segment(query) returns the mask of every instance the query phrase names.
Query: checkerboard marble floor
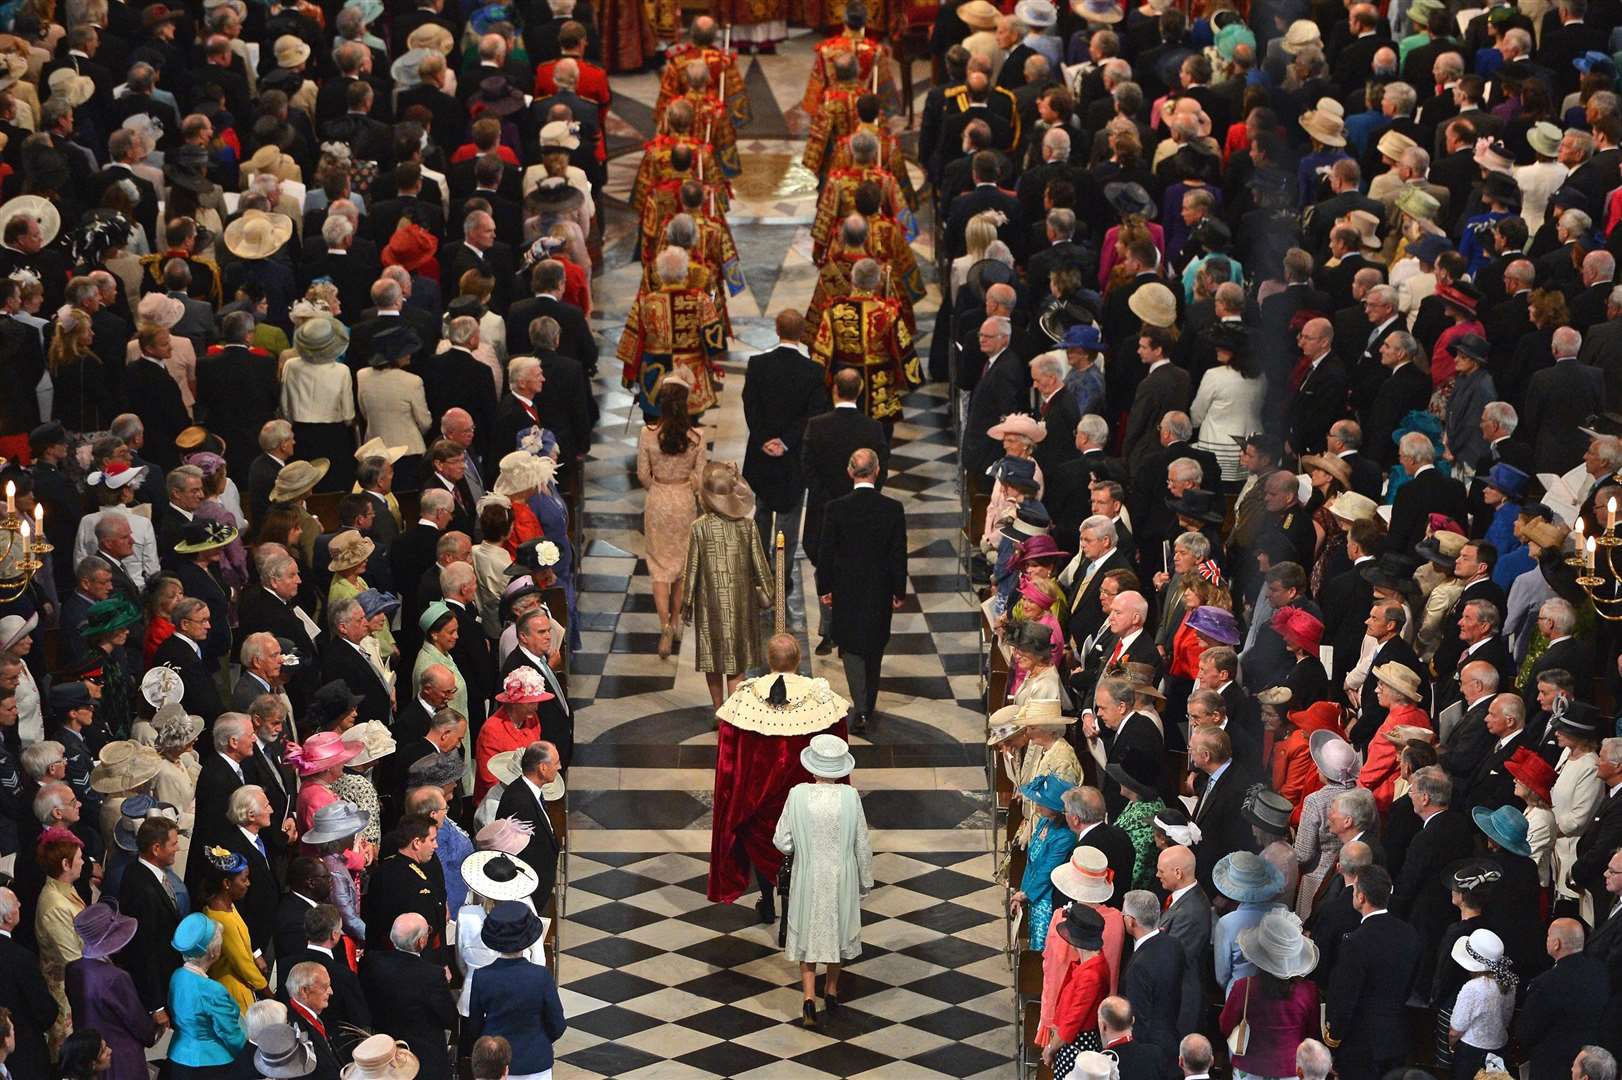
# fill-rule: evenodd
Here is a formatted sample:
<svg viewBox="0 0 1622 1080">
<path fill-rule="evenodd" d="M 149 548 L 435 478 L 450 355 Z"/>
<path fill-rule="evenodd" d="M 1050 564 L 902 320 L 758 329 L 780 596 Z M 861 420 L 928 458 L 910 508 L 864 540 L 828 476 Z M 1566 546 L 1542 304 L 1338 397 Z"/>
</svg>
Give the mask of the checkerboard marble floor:
<svg viewBox="0 0 1622 1080">
<path fill-rule="evenodd" d="M 712 905 L 705 896 L 715 755 L 714 719 L 703 677 L 694 672 L 691 636 L 668 662 L 656 657 L 658 630 L 640 532 L 643 495 L 634 478 L 638 428 L 612 356 L 642 268 L 631 257 L 632 216 L 625 204 L 642 133 L 650 130 L 656 78 L 614 79 L 616 99 L 603 272 L 594 282 L 602 419 L 584 475 L 586 545 L 579 578 L 582 645 L 571 661 L 577 748 L 569 779 L 570 845 L 559 976 L 570 1029 L 558 1046 L 558 1080 L 604 1076 L 645 1078 L 1012 1077 L 1012 977 L 1003 953 L 1002 888 L 992 881 L 976 607 L 959 572 L 955 462 L 944 388 L 928 385 L 908 397 L 896 431 L 887 490 L 907 507 L 912 588 L 895 625 L 882 676 L 878 719 L 852 747 L 874 850 L 876 888 L 864 904 L 864 955 L 846 971 L 840 1012 L 818 1032 L 798 1025 L 797 969 L 776 948 L 775 928 L 758 924 L 750 894 L 734 905 Z M 795 163 L 806 119 L 797 104 L 809 65 L 809 40 L 801 37 L 775 56 L 748 61 L 756 123 L 741 134 L 746 167 L 767 173 L 740 184 L 731 217 L 749 287 L 732 301 L 734 335 L 721 404 L 704 419 L 712 458 L 741 461 L 746 435 L 739 399 L 747 357 L 776 343 L 770 320 L 785 306 L 805 307 L 815 282 L 808 231 L 817 191 Z M 813 656 L 802 604 L 813 568 L 801 560 L 790 597 L 791 627 L 802 640 L 806 671 L 847 690 L 838 658 Z M 931 325 L 939 294 L 935 286 L 918 310 L 923 329 Z"/>
</svg>

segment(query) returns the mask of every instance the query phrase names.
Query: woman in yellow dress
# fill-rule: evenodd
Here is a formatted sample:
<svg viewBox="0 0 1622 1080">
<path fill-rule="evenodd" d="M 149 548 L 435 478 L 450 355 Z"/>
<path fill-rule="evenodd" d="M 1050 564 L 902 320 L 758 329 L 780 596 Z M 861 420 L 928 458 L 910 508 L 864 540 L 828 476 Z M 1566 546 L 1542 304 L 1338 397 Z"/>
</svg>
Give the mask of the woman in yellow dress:
<svg viewBox="0 0 1622 1080">
<path fill-rule="evenodd" d="M 51 1046 L 58 1046 L 72 1030 L 72 1016 L 65 990 L 65 968 L 82 955 L 82 942 L 72 922 L 85 905 L 74 887 L 86 865 L 82 841 L 64 826 L 52 826 L 41 834 L 35 848 L 35 857 L 46 878 L 37 903 L 35 925 L 41 973 L 59 1011 L 49 1034 Z"/>
<path fill-rule="evenodd" d="M 205 896 L 203 912 L 222 928 L 221 949 L 218 959 L 208 969 L 208 975 L 224 986 L 243 1013 L 268 989 L 266 961 L 255 956 L 247 927 L 236 908 L 236 903 L 244 897 L 249 887 L 249 866 L 244 855 L 216 846 L 206 852 L 203 880 Z"/>
</svg>

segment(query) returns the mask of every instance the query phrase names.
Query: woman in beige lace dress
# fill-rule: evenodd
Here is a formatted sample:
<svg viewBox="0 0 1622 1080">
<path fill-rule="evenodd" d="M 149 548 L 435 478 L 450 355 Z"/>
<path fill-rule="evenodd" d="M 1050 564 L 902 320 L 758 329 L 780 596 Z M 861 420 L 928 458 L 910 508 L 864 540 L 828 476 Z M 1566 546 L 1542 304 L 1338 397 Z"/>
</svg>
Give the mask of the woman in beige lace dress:
<svg viewBox="0 0 1622 1080">
<path fill-rule="evenodd" d="M 679 649 L 682 584 L 691 527 L 698 516 L 697 494 L 705 463 L 704 440 L 687 411 L 687 399 L 693 379 L 685 369 L 678 368 L 663 377 L 656 394 L 662 420 L 643 429 L 638 441 L 637 476 L 646 493 L 643 530 L 654 599 L 661 625 L 658 656 L 667 660 L 674 645 Z"/>
</svg>

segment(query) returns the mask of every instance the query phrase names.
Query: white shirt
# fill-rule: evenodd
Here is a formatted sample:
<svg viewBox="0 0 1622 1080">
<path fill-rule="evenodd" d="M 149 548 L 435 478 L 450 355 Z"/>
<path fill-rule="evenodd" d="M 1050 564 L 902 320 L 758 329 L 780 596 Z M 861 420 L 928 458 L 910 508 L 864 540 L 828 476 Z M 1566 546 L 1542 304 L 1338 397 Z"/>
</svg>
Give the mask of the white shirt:
<svg viewBox="0 0 1622 1080">
<path fill-rule="evenodd" d="M 1360 922 L 1366 922 L 1368 918 L 1387 913 L 1388 909 L 1384 908 L 1380 908 L 1366 914 L 1361 917 Z"/>
<path fill-rule="evenodd" d="M 1185 886 L 1172 892 L 1169 898 L 1168 909 L 1173 906 L 1185 895 L 1197 886 L 1197 882 Z"/>
<path fill-rule="evenodd" d="M 849 409 L 853 409 L 857 408 L 857 403 L 850 401 L 838 401 L 833 404 L 835 409 L 845 408 Z"/>
</svg>

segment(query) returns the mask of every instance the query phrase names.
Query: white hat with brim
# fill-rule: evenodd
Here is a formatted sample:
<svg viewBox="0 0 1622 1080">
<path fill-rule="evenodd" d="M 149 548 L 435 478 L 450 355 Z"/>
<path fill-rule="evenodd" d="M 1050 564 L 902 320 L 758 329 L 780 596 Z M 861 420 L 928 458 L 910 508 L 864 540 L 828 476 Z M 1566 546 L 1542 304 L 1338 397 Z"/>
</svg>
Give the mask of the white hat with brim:
<svg viewBox="0 0 1622 1080">
<path fill-rule="evenodd" d="M 829 779 L 837 779 L 847 776 L 853 771 L 855 763 L 847 742 L 835 735 L 825 733 L 814 736 L 800 754 L 800 760 L 803 767 L 814 776 Z"/>
<path fill-rule="evenodd" d="M 1057 20 L 1057 13 L 1054 5 L 1047 0 L 1019 0 L 1015 7 L 1015 18 L 1029 27 L 1041 29 L 1053 26 Z"/>
<path fill-rule="evenodd" d="M 37 611 L 25 617 L 17 615 L 8 615 L 0 619 L 0 651 L 8 651 L 21 640 L 34 632 L 38 628 L 39 618 Z"/>
<path fill-rule="evenodd" d="M 515 856 L 499 850 L 482 850 L 469 855 L 462 864 L 461 872 L 467 887 L 482 897 L 494 901 L 521 900 L 532 896 L 539 885 L 539 879 L 535 871 Z"/>
<path fill-rule="evenodd" d="M 1237 944 L 1242 955 L 1262 971 L 1281 979 L 1291 979 L 1308 975 L 1317 968 L 1320 954 L 1318 946 L 1303 934 L 1299 917 L 1287 910 L 1273 910 L 1264 915 L 1258 925 L 1239 931 Z"/>
<path fill-rule="evenodd" d="M 1316 23 L 1309 19 L 1297 19 L 1290 24 L 1283 37 L 1281 47 L 1286 53 L 1293 56 L 1303 48 L 1322 44 L 1321 32 Z"/>
<path fill-rule="evenodd" d="M 510 785 L 521 775 L 520 760 L 523 750 L 511 750 L 494 755 L 487 764 L 488 771 L 503 785 Z"/>
<path fill-rule="evenodd" d="M 1176 323 L 1177 309 L 1175 296 L 1168 287 L 1158 282 L 1151 282 L 1133 292 L 1128 301 L 1128 308 L 1146 324 L 1168 329 Z"/>
<path fill-rule="evenodd" d="M 579 148 L 580 142 L 574 126 L 570 122 L 558 120 L 546 123 L 539 131 L 539 148 L 544 151 L 549 149 L 566 150 L 575 150 Z"/>
<path fill-rule="evenodd" d="M 1105 903 L 1113 896 L 1115 887 L 1112 881 L 1107 859 L 1099 849 L 1084 845 L 1073 850 L 1070 860 L 1051 871 L 1050 879 L 1054 887 L 1072 900 L 1083 903 Z"/>
<path fill-rule="evenodd" d="M 1071 0 L 1071 10 L 1078 16 L 1089 23 L 1112 24 L 1120 22 L 1124 15 L 1118 3 L 1113 0 Z"/>
<path fill-rule="evenodd" d="M 343 733 L 343 741 L 361 746 L 361 753 L 348 763 L 351 767 L 355 767 L 375 762 L 394 753 L 397 747 L 395 740 L 387 727 L 379 721 L 373 720 L 356 725 Z"/>
<path fill-rule="evenodd" d="M 245 260 L 260 260 L 269 258 L 282 248 L 294 234 L 293 222 L 284 214 L 248 209 L 224 229 L 224 245 L 234 255 Z"/>
<path fill-rule="evenodd" d="M 1450 953 L 1452 959 L 1465 971 L 1478 973 L 1490 970 L 1491 965 L 1502 960 L 1504 956 L 1504 943 L 1496 933 L 1487 929 L 1479 929 L 1456 939 Z"/>
<path fill-rule="evenodd" d="M 79 74 L 71 68 L 65 67 L 52 72 L 48 79 L 49 97 L 64 97 L 72 107 L 82 106 L 91 100 L 95 92 L 95 84 L 91 78 Z"/>
<path fill-rule="evenodd" d="M 958 17 L 967 26 L 974 30 L 981 31 L 991 30 L 995 27 L 1000 14 L 998 8 L 987 0 L 969 0 L 958 8 Z"/>
<path fill-rule="evenodd" d="M 357 461 L 364 461 L 372 457 L 381 457 L 391 464 L 395 463 L 407 453 L 407 446 L 389 446 L 379 437 L 374 436 L 361 445 L 356 451 L 354 456 Z"/>
<path fill-rule="evenodd" d="M 17 216 L 33 217 L 39 224 L 44 245 L 48 245 L 56 239 L 61 229 L 61 217 L 59 209 L 47 199 L 34 195 L 18 195 L 0 206 L 0 228 Z"/>
<path fill-rule="evenodd" d="M 296 35 L 286 34 L 277 38 L 272 46 L 278 68 L 294 68 L 307 62 L 311 54 L 311 47 Z"/>
</svg>

